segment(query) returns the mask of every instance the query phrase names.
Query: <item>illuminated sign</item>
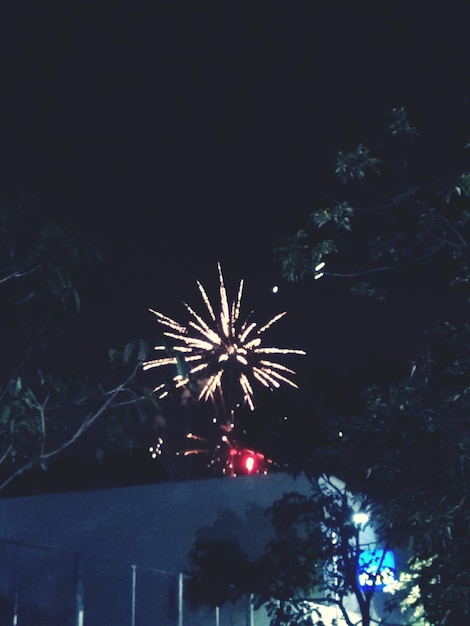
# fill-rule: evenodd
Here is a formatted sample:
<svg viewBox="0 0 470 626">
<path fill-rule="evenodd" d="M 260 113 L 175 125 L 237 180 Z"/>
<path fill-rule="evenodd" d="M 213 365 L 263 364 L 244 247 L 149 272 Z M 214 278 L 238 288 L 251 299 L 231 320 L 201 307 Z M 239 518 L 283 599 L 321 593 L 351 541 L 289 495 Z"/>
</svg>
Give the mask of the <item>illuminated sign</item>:
<svg viewBox="0 0 470 626">
<path fill-rule="evenodd" d="M 361 551 L 358 559 L 357 575 L 359 587 L 364 590 L 376 590 L 381 591 L 397 579 L 397 574 L 394 554 L 391 550 L 376 549 L 374 550 L 365 550 Z"/>
</svg>

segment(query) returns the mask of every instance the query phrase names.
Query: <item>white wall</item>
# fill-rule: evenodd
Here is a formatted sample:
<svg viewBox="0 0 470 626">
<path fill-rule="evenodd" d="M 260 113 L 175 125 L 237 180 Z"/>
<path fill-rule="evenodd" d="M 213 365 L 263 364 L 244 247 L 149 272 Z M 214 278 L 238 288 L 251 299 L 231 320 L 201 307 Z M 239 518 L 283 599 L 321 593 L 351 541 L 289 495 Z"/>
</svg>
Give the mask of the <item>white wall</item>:
<svg viewBox="0 0 470 626">
<path fill-rule="evenodd" d="M 307 481 L 276 473 L 269 475 L 229 477 L 102 490 L 0 499 L 0 598 L 8 598 L 0 612 L 10 616 L 5 623 L 14 624 L 14 596 L 18 590 L 17 626 L 76 626 L 75 554 L 79 553 L 84 583 L 84 626 L 181 626 L 178 599 L 178 574 L 187 568 L 189 551 L 198 537 L 233 538 L 253 557 L 260 555 L 272 529 L 263 511 L 286 492 L 308 490 Z M 251 621 L 246 603 L 237 607 L 222 607 L 218 620 L 212 611 L 192 612 L 185 606 L 183 626 L 231 625 L 244 626 Z M 265 626 L 267 619 L 260 614 L 253 626 Z M 137 575 L 135 595 L 132 586 L 133 565 Z"/>
<path fill-rule="evenodd" d="M 221 518 L 226 517 L 226 531 L 230 533 L 230 525 L 235 534 L 242 530 L 243 522 L 250 523 L 250 533 L 245 533 L 239 538 L 251 553 L 261 551 L 270 526 L 262 511 L 287 491 L 309 489 L 306 481 L 275 473 L 268 475 L 229 477 L 92 491 L 0 499 L 0 539 L 18 540 L 26 543 L 79 553 L 86 556 L 178 572 L 184 569 L 187 563 L 187 555 L 200 529 L 211 527 L 221 519 L 220 530 L 224 527 Z"/>
</svg>

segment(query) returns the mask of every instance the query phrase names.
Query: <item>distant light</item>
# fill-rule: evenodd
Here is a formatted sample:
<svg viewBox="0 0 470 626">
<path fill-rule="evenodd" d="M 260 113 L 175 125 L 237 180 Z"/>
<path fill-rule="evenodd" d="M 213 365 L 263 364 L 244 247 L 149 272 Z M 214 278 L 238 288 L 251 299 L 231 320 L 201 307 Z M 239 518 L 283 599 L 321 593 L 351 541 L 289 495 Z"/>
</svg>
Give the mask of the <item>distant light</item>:
<svg viewBox="0 0 470 626">
<path fill-rule="evenodd" d="M 317 280 L 323 276 L 324 276 L 324 273 L 320 271 L 325 267 L 325 262 L 322 261 L 315 266 L 314 269 L 315 274 L 314 275 L 314 279 Z"/>
<path fill-rule="evenodd" d="M 365 550 L 360 552 L 357 567 L 357 578 L 360 588 L 364 590 L 387 591 L 392 592 L 393 587 L 398 578 L 394 553 L 390 550 L 376 549 L 374 550 Z"/>
<path fill-rule="evenodd" d="M 162 438 L 159 437 L 155 446 L 153 446 L 149 447 L 149 451 L 152 459 L 155 459 L 162 454 L 162 446 L 164 442 Z"/>
<path fill-rule="evenodd" d="M 361 512 L 356 512 L 353 516 L 353 522 L 356 524 L 361 525 L 366 524 L 369 520 L 369 516 L 366 512 L 360 511 Z"/>
<path fill-rule="evenodd" d="M 277 292 L 278 294 L 279 289 L 280 288 L 276 285 L 275 284 L 272 288 L 272 293 L 276 294 Z"/>
<path fill-rule="evenodd" d="M 250 455 L 245 458 L 244 464 L 246 469 L 248 473 L 251 473 L 253 470 L 255 465 L 255 461 L 254 457 Z"/>
</svg>

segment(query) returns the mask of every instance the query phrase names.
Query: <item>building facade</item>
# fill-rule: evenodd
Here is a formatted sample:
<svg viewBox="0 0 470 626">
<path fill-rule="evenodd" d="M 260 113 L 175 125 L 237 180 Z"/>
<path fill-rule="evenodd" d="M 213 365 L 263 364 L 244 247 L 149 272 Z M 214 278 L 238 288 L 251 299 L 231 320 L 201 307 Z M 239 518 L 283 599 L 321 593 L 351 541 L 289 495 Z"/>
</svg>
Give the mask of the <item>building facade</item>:
<svg viewBox="0 0 470 626">
<path fill-rule="evenodd" d="M 302 478 L 295 479 L 283 473 L 230 477 L 110 489 L 0 499 L 0 626 L 229 626 L 268 626 L 269 620 L 264 610 L 255 610 L 250 598 L 215 609 L 192 609 L 186 600 L 185 589 L 189 552 L 197 539 L 234 540 L 253 558 L 260 556 L 267 541 L 272 538 L 272 530 L 264 510 L 287 492 L 294 491 L 309 494 L 309 482 Z M 339 618 L 334 607 L 322 609 L 322 619 Z"/>
</svg>

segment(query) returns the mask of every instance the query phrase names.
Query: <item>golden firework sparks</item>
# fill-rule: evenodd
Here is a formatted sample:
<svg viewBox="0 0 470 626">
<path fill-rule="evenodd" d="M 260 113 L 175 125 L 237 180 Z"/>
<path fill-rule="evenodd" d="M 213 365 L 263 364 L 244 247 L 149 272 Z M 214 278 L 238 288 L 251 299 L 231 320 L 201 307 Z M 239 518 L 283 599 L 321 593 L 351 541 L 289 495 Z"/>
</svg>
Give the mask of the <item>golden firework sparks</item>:
<svg viewBox="0 0 470 626">
<path fill-rule="evenodd" d="M 197 281 L 197 285 L 209 317 L 208 322 L 186 303 L 184 304 L 189 315 L 189 320 L 186 326 L 157 311 L 150 309 L 159 324 L 166 328 L 163 334 L 171 341 L 171 353 L 179 355 L 188 366 L 188 376 L 197 374 L 204 381 L 197 400 L 209 400 L 217 393 L 224 398 L 224 383 L 235 379 L 242 394 L 243 401 L 253 410 L 255 406 L 253 384 L 256 381 L 272 391 L 284 383 L 297 389 L 297 385 L 292 379 L 295 371 L 268 357 L 275 355 L 305 355 L 305 350 L 262 346 L 262 336 L 270 327 L 284 316 L 285 312 L 277 314 L 261 327 L 249 319 L 240 322 L 241 303 L 243 291 L 243 279 L 240 282 L 236 298 L 230 307 L 220 262 L 218 268 L 220 304 L 220 310 L 217 315 L 201 282 Z M 164 356 L 143 363 L 144 370 L 178 364 L 177 356 Z M 158 351 L 167 350 L 166 346 L 159 345 L 154 348 Z M 181 377 L 175 377 L 176 385 L 182 386 Z"/>
</svg>

